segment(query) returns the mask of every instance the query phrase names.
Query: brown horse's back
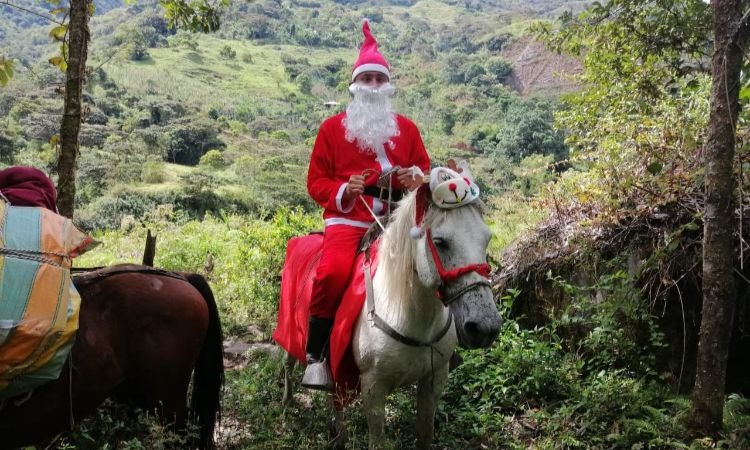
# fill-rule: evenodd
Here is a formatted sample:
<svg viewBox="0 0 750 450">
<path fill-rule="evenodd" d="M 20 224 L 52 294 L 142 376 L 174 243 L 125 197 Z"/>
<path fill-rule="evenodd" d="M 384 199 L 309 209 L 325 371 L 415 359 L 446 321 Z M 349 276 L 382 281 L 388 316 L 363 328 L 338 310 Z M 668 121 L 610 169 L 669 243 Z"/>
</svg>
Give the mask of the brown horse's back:
<svg viewBox="0 0 750 450">
<path fill-rule="evenodd" d="M 0 447 L 10 448 L 51 437 L 70 427 L 70 411 L 78 422 L 105 399 L 115 394 L 121 399 L 131 400 L 143 408 L 158 409 L 164 419 L 181 427 L 187 418 L 186 397 L 192 372 L 203 353 L 221 353 L 221 332 L 215 305 L 209 289 L 210 301 L 183 276 L 136 266 L 120 266 L 84 275 L 75 282 L 82 298 L 79 329 L 72 351 L 72 385 L 70 367 L 64 368 L 61 379 L 37 389 L 27 401 L 19 405 L 9 403 L 0 413 Z M 212 367 L 219 374 L 213 377 L 214 383 L 223 381 L 221 367 Z M 210 339 L 212 349 L 202 351 Z M 209 329 L 213 330 L 211 339 L 206 337 Z M 217 396 L 220 385 L 213 388 Z"/>
</svg>

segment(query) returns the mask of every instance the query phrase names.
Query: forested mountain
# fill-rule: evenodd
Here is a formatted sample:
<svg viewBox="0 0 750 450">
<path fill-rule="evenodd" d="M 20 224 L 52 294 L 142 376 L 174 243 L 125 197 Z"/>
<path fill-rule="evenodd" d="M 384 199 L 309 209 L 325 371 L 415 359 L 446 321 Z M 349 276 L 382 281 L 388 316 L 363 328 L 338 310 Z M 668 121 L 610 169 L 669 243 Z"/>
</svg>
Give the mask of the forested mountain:
<svg viewBox="0 0 750 450">
<path fill-rule="evenodd" d="M 548 90 L 544 99 L 518 97 L 510 80 L 514 62 L 503 56 L 508 43 L 520 38 L 536 15 L 567 6 L 578 8 L 581 2 L 526 3 L 522 2 L 334 2 L 329 0 L 284 2 L 270 0 L 246 3 L 233 2 L 223 11 L 221 29 L 205 36 L 169 29 L 159 5 L 149 1 L 110 10 L 112 3 L 103 3 L 93 18 L 89 64 L 91 72 L 86 88 L 87 113 L 82 131 L 78 203 L 81 223 L 89 227 L 115 227 L 125 215 L 140 215 L 160 203 L 172 203 L 192 216 L 227 208 L 242 211 L 276 207 L 282 204 L 312 207 L 302 186 L 308 153 L 321 119 L 334 112 L 323 105 L 327 102 L 346 103 L 348 77 L 361 39 L 360 22 L 368 17 L 393 68 L 398 108 L 419 123 L 430 152 L 438 160 L 451 156 L 474 158 L 487 192 L 501 192 L 515 185 L 514 167 L 532 154 L 562 160 L 567 154 L 561 134 L 551 128 L 555 93 Z M 0 22 L 3 38 L 0 50 L 19 62 L 15 79 L 0 94 L 0 112 L 3 116 L 1 162 L 53 167 L 55 150 L 48 142 L 57 133 L 61 100 L 56 91 L 62 75 L 45 61 L 60 51 L 47 36 L 51 24 L 23 23 L 24 11 L 16 10 Z M 6 38 L 14 32 L 18 38 L 11 42 Z"/>
</svg>

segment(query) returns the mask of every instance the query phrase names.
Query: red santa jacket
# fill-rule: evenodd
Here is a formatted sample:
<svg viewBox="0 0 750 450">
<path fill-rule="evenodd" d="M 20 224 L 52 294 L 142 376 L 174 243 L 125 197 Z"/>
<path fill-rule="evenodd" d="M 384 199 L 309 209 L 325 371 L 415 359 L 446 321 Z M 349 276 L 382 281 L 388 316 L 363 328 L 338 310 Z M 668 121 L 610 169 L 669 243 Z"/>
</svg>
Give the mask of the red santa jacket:
<svg viewBox="0 0 750 450">
<path fill-rule="evenodd" d="M 366 186 L 375 184 L 379 176 L 397 166 L 404 168 L 417 166 L 425 173 L 429 172 L 430 162 L 418 129 L 412 121 L 401 115 L 396 115 L 399 133 L 390 140 L 392 145 L 386 144 L 384 148 L 375 153 L 364 153 L 357 146 L 356 142 L 348 142 L 345 137 L 346 130 L 343 124 L 345 113 L 341 113 L 325 120 L 319 130 L 312 153 L 308 172 L 307 185 L 308 191 L 312 198 L 324 208 L 324 219 L 326 226 L 340 224 L 366 228 L 375 220 L 358 198 L 345 203 L 343 195 L 351 175 L 361 174 L 368 169 L 375 171 L 364 180 Z M 384 204 L 379 199 L 364 195 L 363 197 L 375 213 L 379 214 L 385 210 Z M 400 185 L 394 175 L 393 179 L 394 189 L 401 189 Z"/>
</svg>

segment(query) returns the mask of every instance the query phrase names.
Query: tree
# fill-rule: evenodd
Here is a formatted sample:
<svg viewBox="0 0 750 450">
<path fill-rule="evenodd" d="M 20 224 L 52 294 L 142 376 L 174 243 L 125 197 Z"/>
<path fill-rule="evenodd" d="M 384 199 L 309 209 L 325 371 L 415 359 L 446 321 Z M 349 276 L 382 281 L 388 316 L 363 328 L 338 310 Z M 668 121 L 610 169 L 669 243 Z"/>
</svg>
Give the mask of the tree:
<svg viewBox="0 0 750 450">
<path fill-rule="evenodd" d="M 713 0 L 714 53 L 712 59 L 712 86 L 710 102 L 710 116 L 706 146 L 704 239 L 703 246 L 703 301 L 695 384 L 693 390 L 689 422 L 692 428 L 705 434 L 713 435 L 722 429 L 728 351 L 735 309 L 735 291 L 733 275 L 735 256 L 733 241 L 735 214 L 733 164 L 736 141 L 735 131 L 739 110 L 740 72 L 750 36 L 750 11 L 741 16 L 742 0 Z"/>
<path fill-rule="evenodd" d="M 562 134 L 553 128 L 553 110 L 549 101 L 518 101 L 510 105 L 503 121 L 500 130 L 495 137 L 496 147 L 494 152 L 506 155 L 515 162 L 534 154 L 554 155 L 554 161 L 560 161 L 568 157 L 568 152 Z"/>
<path fill-rule="evenodd" d="M 88 25 L 90 16 L 93 11 L 93 2 L 89 0 L 70 0 L 70 20 L 68 26 L 68 52 L 63 116 L 60 131 L 60 154 L 58 160 L 58 200 L 57 204 L 60 214 L 72 219 L 74 210 L 76 158 L 79 152 L 79 136 L 82 119 L 82 106 L 81 98 L 88 52 L 88 43 L 90 36 Z"/>
<path fill-rule="evenodd" d="M 204 122 L 191 123 L 176 127 L 171 130 L 167 133 L 166 150 L 166 160 L 173 163 L 188 165 L 192 166 L 198 164 L 202 156 L 211 149 L 222 149 L 227 146 L 216 136 L 218 131 L 212 123 L 203 121 Z"/>
<path fill-rule="evenodd" d="M 666 202 L 676 197 L 664 196 L 665 187 L 676 185 L 686 192 L 703 183 L 704 192 L 703 289 L 702 316 L 689 426 L 704 435 L 713 435 L 722 428 L 728 352 L 733 327 L 735 295 L 733 274 L 735 257 L 733 242 L 735 214 L 733 166 L 739 110 L 740 73 L 750 37 L 750 11 L 742 15 L 743 4 L 746 9 L 749 2 L 740 0 L 713 0 L 710 5 L 700 0 L 612 0 L 604 4 L 596 4 L 588 14 L 576 20 L 569 16 L 564 21 L 563 30 L 547 42 L 584 55 L 584 77 L 587 87 L 583 93 L 568 99 L 568 110 L 560 113 L 558 122 L 570 130 L 568 142 L 599 159 L 591 165 L 609 177 L 612 197 L 617 198 L 616 191 L 629 192 L 622 187 L 655 185 L 648 191 L 658 193 L 657 201 Z M 711 73 L 710 110 L 705 114 L 694 108 L 693 95 L 702 83 L 706 52 L 712 45 L 708 23 L 713 23 L 713 51 Z M 669 175 L 679 171 L 689 175 L 680 180 Z M 705 164 L 693 164 L 700 150 Z M 649 136 L 658 136 L 658 146 L 649 144 Z M 671 170 L 661 170 L 661 161 L 671 166 Z M 621 200 L 633 200 L 633 196 L 621 196 Z M 704 133 L 692 130 L 698 124 Z M 674 140 L 673 136 L 682 134 L 683 139 Z M 690 144 L 703 141 L 703 146 Z M 689 120 L 673 120 L 682 116 Z"/>
</svg>

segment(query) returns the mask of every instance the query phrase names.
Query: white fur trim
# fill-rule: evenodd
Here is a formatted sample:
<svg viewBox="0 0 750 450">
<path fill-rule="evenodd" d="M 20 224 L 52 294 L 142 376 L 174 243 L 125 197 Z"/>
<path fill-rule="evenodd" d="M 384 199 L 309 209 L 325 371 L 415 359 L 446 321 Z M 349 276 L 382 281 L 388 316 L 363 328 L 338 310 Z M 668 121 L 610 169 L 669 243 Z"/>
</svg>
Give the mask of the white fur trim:
<svg viewBox="0 0 750 450">
<path fill-rule="evenodd" d="M 343 183 L 340 187 L 337 193 L 336 198 L 336 204 L 337 208 L 340 212 L 347 213 L 353 209 L 355 202 L 353 198 L 350 205 L 346 206 L 343 205 L 343 195 L 349 183 Z"/>
<path fill-rule="evenodd" d="M 388 68 L 382 65 L 373 63 L 363 64 L 355 68 L 352 74 L 351 80 L 353 82 L 357 75 L 364 72 L 371 71 L 382 73 L 390 78 L 390 73 Z"/>
<path fill-rule="evenodd" d="M 379 215 L 383 212 L 384 208 L 384 205 L 382 201 L 378 198 L 373 198 L 373 211 L 375 215 Z"/>
<path fill-rule="evenodd" d="M 368 228 L 371 226 L 372 222 L 357 221 L 349 219 L 337 217 L 332 218 L 324 219 L 324 224 L 326 227 L 336 225 L 345 225 L 362 228 Z"/>
<path fill-rule="evenodd" d="M 424 179 L 424 172 L 419 167 L 414 165 L 409 168 L 411 172 L 411 176 L 412 180 L 418 175 Z"/>
</svg>

